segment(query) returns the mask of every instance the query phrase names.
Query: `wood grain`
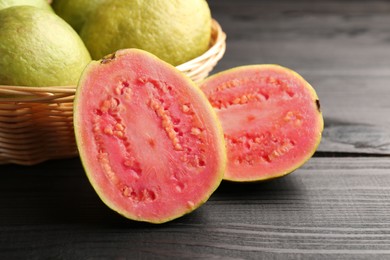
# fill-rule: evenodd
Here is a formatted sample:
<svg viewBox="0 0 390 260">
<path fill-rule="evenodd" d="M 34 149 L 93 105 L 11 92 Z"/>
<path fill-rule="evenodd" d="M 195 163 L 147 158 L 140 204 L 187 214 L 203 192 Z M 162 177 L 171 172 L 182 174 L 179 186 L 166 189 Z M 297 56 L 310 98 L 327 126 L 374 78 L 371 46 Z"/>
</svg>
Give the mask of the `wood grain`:
<svg viewBox="0 0 390 260">
<path fill-rule="evenodd" d="M 243 184 L 224 182 L 208 202 L 196 211 L 177 220 L 163 225 L 150 225 L 127 220 L 106 208 L 91 189 L 77 159 L 61 161 L 62 169 L 58 169 L 58 165 L 55 161 L 35 167 L 10 166 L 1 168 L 5 171 L 0 177 L 0 190 L 2 194 L 0 201 L 0 258 L 10 257 L 76 259 L 97 258 L 125 258 L 131 255 L 140 258 L 168 258 L 172 257 L 191 258 L 256 259 L 260 256 L 273 258 L 296 259 L 302 257 L 321 259 L 386 259 L 390 254 L 390 158 L 312 158 L 309 162 L 295 172 L 283 178 L 263 183 Z"/>
</svg>

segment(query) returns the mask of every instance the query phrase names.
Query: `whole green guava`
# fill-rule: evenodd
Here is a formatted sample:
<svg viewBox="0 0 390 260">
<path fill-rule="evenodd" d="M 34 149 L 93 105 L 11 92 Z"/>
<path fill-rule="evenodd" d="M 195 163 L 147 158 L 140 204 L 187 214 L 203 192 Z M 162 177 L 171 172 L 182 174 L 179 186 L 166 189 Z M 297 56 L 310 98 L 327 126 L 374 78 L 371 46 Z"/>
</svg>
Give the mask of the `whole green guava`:
<svg viewBox="0 0 390 260">
<path fill-rule="evenodd" d="M 3 9 L 14 6 L 24 5 L 28 5 L 33 6 L 47 10 L 49 10 L 53 11 L 53 10 L 46 0 L 0 0 L 0 10 Z"/>
<path fill-rule="evenodd" d="M 204 53 L 208 49 L 211 35 L 211 13 L 206 0 L 150 0 L 146 1 L 134 0 L 121 1 L 111 0 L 107 0 L 96 8 L 94 14 L 89 16 L 82 29 L 80 35 L 90 52 L 93 59 L 99 59 L 106 55 L 119 49 L 130 48 L 135 48 L 142 49 L 154 54 L 163 60 L 174 65 L 179 65 Z"/>
<path fill-rule="evenodd" d="M 78 33 L 83 26 L 85 22 L 94 11 L 98 5 L 106 1 L 107 0 L 53 0 L 52 4 L 54 11 L 74 28 Z"/>
<path fill-rule="evenodd" d="M 69 24 L 52 12 L 34 7 L 30 6 L 15 6 L 0 10 L 0 85 L 37 86 L 53 86 L 76 85 L 83 69 L 91 60 L 89 53 L 84 44 L 78 35 Z"/>
</svg>

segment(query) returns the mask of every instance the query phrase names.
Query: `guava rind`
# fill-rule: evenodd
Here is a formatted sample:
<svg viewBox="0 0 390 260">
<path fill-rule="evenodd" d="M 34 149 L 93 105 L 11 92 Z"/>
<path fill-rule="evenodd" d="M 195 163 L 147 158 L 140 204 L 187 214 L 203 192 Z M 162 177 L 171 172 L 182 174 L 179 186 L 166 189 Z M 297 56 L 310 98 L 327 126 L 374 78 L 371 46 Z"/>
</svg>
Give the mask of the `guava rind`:
<svg viewBox="0 0 390 260">
<path fill-rule="evenodd" d="M 82 74 L 76 93 L 74 103 L 74 126 L 77 146 L 87 177 L 101 199 L 108 207 L 129 219 L 154 223 L 161 223 L 169 221 L 191 212 L 204 203 L 218 187 L 223 177 L 226 164 L 226 153 L 222 130 L 215 113 L 204 95 L 191 80 L 172 66 L 160 60 L 152 54 L 136 49 L 127 49 L 118 51 L 102 60 L 91 62 Z M 164 133 L 170 123 L 164 119 L 160 123 L 153 118 L 161 116 L 161 112 L 175 121 L 175 133 L 180 133 L 177 140 L 186 151 L 187 141 L 194 146 L 187 147 L 195 152 L 198 148 L 197 139 L 191 139 L 193 134 L 197 135 L 200 131 L 192 131 L 192 125 L 186 125 L 187 119 L 191 118 L 205 127 L 202 134 L 204 162 L 193 168 L 186 159 L 182 160 L 187 154 L 176 150 L 176 137 L 168 136 Z M 154 91 L 156 79 L 169 90 L 152 97 L 143 95 L 144 92 Z M 119 121 L 121 125 L 118 129 L 125 131 L 119 137 L 110 129 L 110 125 L 116 125 Z M 185 114 L 191 117 L 176 117 L 181 104 Z M 111 116 L 106 104 L 113 109 L 111 104 L 115 104 L 115 116 Z M 187 176 L 178 188 L 174 183 L 183 176 Z M 164 104 L 164 110 L 155 109 L 156 102 Z M 140 187 L 145 191 L 153 191 L 144 196 L 138 192 Z M 134 168 L 123 168 L 123 159 L 126 166 L 137 162 Z M 133 159 L 127 165 L 126 161 L 129 156 Z M 109 159 L 100 160 L 102 154 Z M 129 193 L 128 185 L 135 194 Z M 136 177 L 133 172 L 140 172 Z M 106 98 L 113 101 L 107 103 Z M 107 127 L 106 122 L 111 122 Z M 186 131 L 189 126 L 191 131 Z"/>
<path fill-rule="evenodd" d="M 82 70 L 91 60 L 89 53 L 84 44 L 76 32 L 62 19 L 52 12 L 34 7 L 30 6 L 15 6 L 4 9 L 0 11 L 0 84 L 6 85 L 29 86 L 53 86 L 76 85 Z"/>
<path fill-rule="evenodd" d="M 46 0 L 0 0 L 0 10 L 10 7 L 14 6 L 27 5 L 32 6 L 43 9 L 51 11 L 53 11 L 53 10 Z"/>
<path fill-rule="evenodd" d="M 129 1 L 119 1 L 111 0 L 100 5 L 81 30 L 80 34 L 90 52 L 93 59 L 100 59 L 104 56 L 119 49 L 128 48 L 137 48 L 145 50 L 157 56 L 161 59 L 175 66 L 179 65 L 204 53 L 208 49 L 211 35 L 211 13 L 206 0 L 194 0 L 178 1 L 174 0 L 162 1 L 158 0 L 142 1 L 131 0 Z"/>
<path fill-rule="evenodd" d="M 272 64 L 242 66 L 224 71 L 211 76 L 203 81 L 200 86 L 217 112 L 218 117 L 222 123 L 227 146 L 228 164 L 224 178 L 230 181 L 244 182 L 261 181 L 285 176 L 304 164 L 315 152 L 320 142 L 324 124 L 322 114 L 320 110 L 318 97 L 313 87 L 299 74 L 287 68 Z"/>
</svg>

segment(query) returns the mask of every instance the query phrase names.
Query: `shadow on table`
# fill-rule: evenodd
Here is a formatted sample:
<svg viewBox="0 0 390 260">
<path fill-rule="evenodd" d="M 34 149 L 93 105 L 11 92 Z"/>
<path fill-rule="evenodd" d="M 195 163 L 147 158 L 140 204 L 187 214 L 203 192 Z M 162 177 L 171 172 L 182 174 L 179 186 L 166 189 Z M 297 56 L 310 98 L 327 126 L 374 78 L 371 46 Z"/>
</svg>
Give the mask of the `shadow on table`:
<svg viewBox="0 0 390 260">
<path fill-rule="evenodd" d="M 291 198 L 291 196 L 299 196 L 303 192 L 302 188 L 302 184 L 300 183 L 300 179 L 294 178 L 294 173 L 282 177 L 264 181 L 256 182 L 239 182 L 223 181 L 217 191 L 215 197 L 218 198 L 231 199 L 235 200 L 240 199 L 252 199 L 261 200 L 262 198 L 273 199 L 281 199 L 287 196 Z"/>
<path fill-rule="evenodd" d="M 3 172 L 0 176 L 0 207 L 3 211 L 0 215 L 0 225 L 46 225 L 67 224 L 89 226 L 135 228 L 142 228 L 156 226 L 150 224 L 131 221 L 122 217 L 108 208 L 98 197 L 89 183 L 79 160 L 75 159 L 62 160 L 46 162 L 36 166 L 27 166 L 8 165 L 2 166 Z M 287 176 L 282 178 L 264 182 L 252 183 L 236 183 L 224 181 L 206 204 L 209 208 L 218 203 L 242 204 L 254 202 L 260 203 L 272 200 L 279 200 L 293 196 L 299 196 L 299 185 L 294 178 Z M 197 210 L 170 223 L 170 224 L 205 223 L 209 214 L 208 209 L 203 206 Z"/>
</svg>

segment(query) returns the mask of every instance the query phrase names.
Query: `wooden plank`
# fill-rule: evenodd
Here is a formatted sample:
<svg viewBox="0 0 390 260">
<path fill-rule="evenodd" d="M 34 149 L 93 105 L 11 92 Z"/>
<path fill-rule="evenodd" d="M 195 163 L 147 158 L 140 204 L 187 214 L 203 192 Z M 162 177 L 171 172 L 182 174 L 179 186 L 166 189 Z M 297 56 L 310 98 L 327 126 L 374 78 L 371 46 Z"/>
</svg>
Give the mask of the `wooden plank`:
<svg viewBox="0 0 390 260">
<path fill-rule="evenodd" d="M 320 98 L 326 126 L 323 140 L 318 150 L 325 152 L 390 154 L 390 50 L 388 28 L 390 21 L 390 4 L 386 1 L 232 1 L 226 2 L 210 1 L 213 15 L 221 24 L 228 36 L 226 53 L 214 72 L 241 65 L 265 63 L 276 63 L 294 69 L 305 77 L 317 91 Z"/>
<path fill-rule="evenodd" d="M 389 38 L 387 26 L 390 20 L 389 14 L 390 4 L 385 1 L 248 1 L 230 1 L 226 2 L 214 1 L 209 1 L 213 16 L 220 22 L 228 37 L 228 48 L 222 65 L 224 69 L 228 66 L 236 66 L 243 62 L 248 63 L 258 62 L 271 63 L 278 63 L 301 70 L 319 73 L 327 73 L 331 75 L 357 74 L 389 75 L 390 64 L 389 60 L 388 45 Z"/>
<path fill-rule="evenodd" d="M 90 187 L 77 159 L 46 163 L 35 167 L 3 166 L 0 178 L 0 209 L 0 258 L 7 259 L 15 257 L 28 258 L 58 258 L 62 259 L 87 258 L 125 258 L 129 256 L 141 258 L 233 258 L 255 259 L 264 258 L 296 259 L 302 257 L 321 259 L 385 259 L 390 256 L 390 158 L 312 158 L 309 162 L 295 172 L 283 178 L 263 183 L 242 184 L 224 182 L 207 203 L 194 212 L 175 221 L 161 225 L 152 225 L 129 221 L 121 217 L 102 204 Z"/>
<path fill-rule="evenodd" d="M 383 154 L 390 154 L 390 87 L 388 84 L 390 77 L 371 76 L 367 78 L 361 75 L 356 77 L 344 76 L 333 77 L 319 76 L 315 76 L 312 81 L 318 87 L 317 92 L 320 98 L 325 122 L 325 127 L 322 141 L 319 151 L 329 151 Z"/>
</svg>

